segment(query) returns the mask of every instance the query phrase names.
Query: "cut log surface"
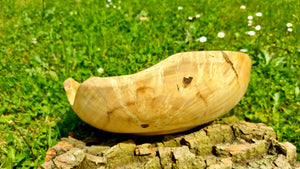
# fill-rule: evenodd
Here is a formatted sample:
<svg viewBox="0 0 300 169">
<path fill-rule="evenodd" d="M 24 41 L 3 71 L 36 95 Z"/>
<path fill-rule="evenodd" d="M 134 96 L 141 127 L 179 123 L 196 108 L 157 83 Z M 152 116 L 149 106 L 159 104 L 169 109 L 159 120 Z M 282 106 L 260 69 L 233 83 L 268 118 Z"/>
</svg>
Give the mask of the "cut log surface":
<svg viewBox="0 0 300 169">
<path fill-rule="evenodd" d="M 248 55 L 239 52 L 223 51 L 203 51 L 201 52 L 188 52 L 175 54 L 153 66 L 140 72 L 130 75 L 111 77 L 92 77 L 80 84 L 71 78 L 67 79 L 64 84 L 68 99 L 74 111 L 82 120 L 95 127 L 106 131 L 120 133 L 129 133 L 141 135 L 158 135 L 178 132 L 187 130 L 211 121 L 230 111 L 242 98 L 247 88 L 249 82 L 251 66 L 251 60 Z"/>
</svg>

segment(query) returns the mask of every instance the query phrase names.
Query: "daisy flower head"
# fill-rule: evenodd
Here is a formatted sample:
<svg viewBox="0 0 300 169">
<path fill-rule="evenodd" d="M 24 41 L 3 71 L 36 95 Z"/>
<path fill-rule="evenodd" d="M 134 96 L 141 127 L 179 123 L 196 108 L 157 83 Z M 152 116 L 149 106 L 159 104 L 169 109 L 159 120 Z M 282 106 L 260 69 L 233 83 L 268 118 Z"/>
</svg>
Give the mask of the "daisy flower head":
<svg viewBox="0 0 300 169">
<path fill-rule="evenodd" d="M 30 41 L 34 44 L 38 43 L 37 42 L 37 39 L 36 38 L 32 38 L 32 41 Z"/>
<path fill-rule="evenodd" d="M 103 74 L 104 73 L 104 69 L 103 68 L 99 68 L 98 70 L 97 68 L 97 72 L 100 74 Z"/>
<path fill-rule="evenodd" d="M 191 16 L 189 16 L 188 19 L 189 21 L 193 21 L 195 19 Z"/>
<path fill-rule="evenodd" d="M 250 31 L 249 30 L 248 35 L 253 36 L 255 35 L 255 31 Z"/>
<path fill-rule="evenodd" d="M 247 6 L 243 5 L 239 8 L 242 9 L 246 9 L 246 7 Z"/>
<path fill-rule="evenodd" d="M 287 31 L 292 32 L 292 28 L 288 28 Z"/>
<path fill-rule="evenodd" d="M 262 17 L 262 13 L 261 12 L 257 12 L 256 14 L 257 15 L 255 16 Z"/>
<path fill-rule="evenodd" d="M 200 14 L 196 14 L 195 18 L 196 16 L 196 18 L 200 18 L 201 15 Z"/>
<path fill-rule="evenodd" d="M 252 20 L 249 20 L 248 22 L 248 26 L 252 26 L 252 22 L 253 24 Z"/>
<path fill-rule="evenodd" d="M 223 32 L 219 32 L 217 36 L 220 38 L 224 38 L 225 37 L 225 33 Z"/>
<path fill-rule="evenodd" d="M 240 52 L 244 52 L 244 53 L 249 51 L 247 50 L 249 49 L 240 49 Z"/>
<path fill-rule="evenodd" d="M 255 28 L 255 30 L 259 31 L 260 29 L 261 31 L 261 26 L 259 25 L 258 24 Z"/>
<path fill-rule="evenodd" d="M 14 123 L 11 119 L 8 123 L 11 125 L 14 125 Z"/>
<path fill-rule="evenodd" d="M 184 7 L 180 6 L 179 5 L 178 10 L 182 10 L 183 8 Z"/>
<path fill-rule="evenodd" d="M 207 40 L 208 39 L 204 36 L 200 37 L 199 41 L 202 43 L 206 42 Z"/>
<path fill-rule="evenodd" d="M 287 23 L 287 27 L 292 27 L 293 26 L 292 23 Z"/>
<path fill-rule="evenodd" d="M 253 19 L 253 16 L 249 15 L 251 16 L 248 16 L 248 19 L 251 20 Z"/>
</svg>

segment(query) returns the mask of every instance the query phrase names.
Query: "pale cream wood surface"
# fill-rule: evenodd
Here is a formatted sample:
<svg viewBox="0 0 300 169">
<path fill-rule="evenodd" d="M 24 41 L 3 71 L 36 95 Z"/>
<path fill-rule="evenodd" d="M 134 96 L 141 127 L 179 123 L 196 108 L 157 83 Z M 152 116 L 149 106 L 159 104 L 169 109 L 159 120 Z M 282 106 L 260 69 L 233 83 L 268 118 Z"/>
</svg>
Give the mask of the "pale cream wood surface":
<svg viewBox="0 0 300 169">
<path fill-rule="evenodd" d="M 95 127 L 106 131 L 120 133 L 129 133 L 141 135 L 156 135 L 165 134 L 183 131 L 211 121 L 230 111 L 242 98 L 248 86 L 251 68 L 251 60 L 248 55 L 239 52 L 223 51 L 199 51 L 195 52 L 191 52 L 177 53 L 151 67 L 140 72 L 130 75 L 111 77 L 92 77 L 80 84 L 71 78 L 68 78 L 64 83 L 64 87 L 69 101 L 74 111 L 82 120 Z"/>
</svg>

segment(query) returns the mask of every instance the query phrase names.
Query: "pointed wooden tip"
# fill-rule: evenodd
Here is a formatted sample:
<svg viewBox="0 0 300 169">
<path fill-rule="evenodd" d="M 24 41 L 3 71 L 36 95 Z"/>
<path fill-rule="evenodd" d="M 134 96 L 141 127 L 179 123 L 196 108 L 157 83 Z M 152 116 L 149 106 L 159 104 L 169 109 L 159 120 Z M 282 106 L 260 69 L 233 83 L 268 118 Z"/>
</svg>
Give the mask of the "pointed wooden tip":
<svg viewBox="0 0 300 169">
<path fill-rule="evenodd" d="M 64 81 L 64 88 L 66 92 L 69 102 L 71 105 L 72 107 L 74 104 L 74 102 L 77 91 L 80 85 L 80 83 L 79 83 L 72 78 L 68 78 L 68 79 Z"/>
</svg>

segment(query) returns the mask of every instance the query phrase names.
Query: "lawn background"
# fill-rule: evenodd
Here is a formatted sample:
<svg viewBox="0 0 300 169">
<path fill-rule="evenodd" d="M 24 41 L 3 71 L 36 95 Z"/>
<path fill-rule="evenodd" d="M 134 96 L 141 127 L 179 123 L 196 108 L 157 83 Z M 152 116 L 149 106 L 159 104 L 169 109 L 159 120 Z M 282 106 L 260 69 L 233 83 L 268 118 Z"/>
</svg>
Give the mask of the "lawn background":
<svg viewBox="0 0 300 169">
<path fill-rule="evenodd" d="M 81 82 L 92 76 L 99 76 L 104 77 L 131 74 L 152 66 L 167 57 L 175 53 L 189 51 L 227 50 L 238 51 L 245 48 L 252 61 L 252 71 L 249 87 L 243 99 L 227 116 L 234 115 L 251 122 L 263 122 L 273 127 L 280 141 L 289 141 L 297 146 L 299 157 L 300 143 L 300 88 L 299 84 L 300 72 L 300 46 L 299 41 L 300 33 L 300 1 L 296 0 L 273 1 L 269 0 L 262 1 L 256 0 L 219 1 L 205 0 L 189 1 L 179 0 L 149 0 L 145 1 L 133 0 L 124 1 L 74 0 L 1 0 L 0 7 L 0 167 L 7 168 L 35 168 L 43 162 L 47 148 L 54 145 L 71 131 L 82 138 L 94 136 L 97 131 L 77 118 L 71 109 L 63 89 L 63 81 L 70 76 Z M 24 135 L 36 158 L 34 163 L 29 147 L 20 134 Z M 217 38 L 218 32 L 225 32 L 225 38 Z M 205 43 L 199 42 L 199 38 L 204 36 L 208 39 Z M 249 22 L 248 15 L 253 16 L 252 25 L 248 26 Z M 253 37 L 245 33 L 252 30 L 256 32 Z M 292 23 L 292 32 L 288 31 L 287 23 Z M 254 30 L 257 25 L 261 25 L 261 31 Z M 104 71 L 101 75 L 97 70 L 102 67 Z M 146 17 L 149 19 L 141 22 L 140 17 Z M 262 17 L 256 16 L 256 12 L 262 12 Z M 241 9 L 242 5 L 246 5 L 246 9 Z M 200 14 L 200 18 L 196 18 L 196 14 Z M 177 9 L 182 6 L 182 10 Z"/>
</svg>

